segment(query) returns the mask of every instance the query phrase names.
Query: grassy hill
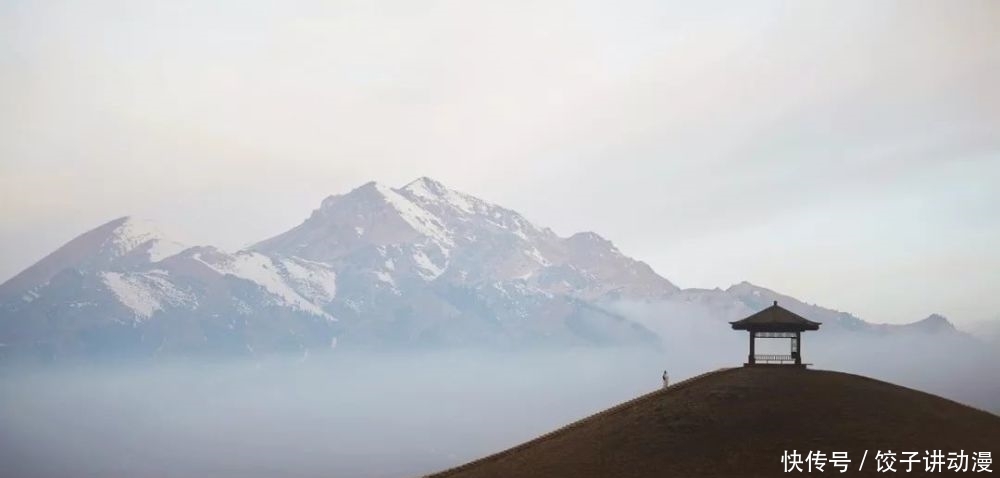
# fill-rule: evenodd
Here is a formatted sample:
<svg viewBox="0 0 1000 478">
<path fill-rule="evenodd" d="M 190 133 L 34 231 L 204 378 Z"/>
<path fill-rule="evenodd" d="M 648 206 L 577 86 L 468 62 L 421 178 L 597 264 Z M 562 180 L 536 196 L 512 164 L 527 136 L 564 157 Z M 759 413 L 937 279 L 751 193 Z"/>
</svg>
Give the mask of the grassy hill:
<svg viewBox="0 0 1000 478">
<path fill-rule="evenodd" d="M 437 478 L 515 478 L 662 477 L 787 476 L 781 462 L 783 451 L 849 452 L 851 476 L 886 476 L 876 472 L 875 451 L 917 451 L 922 458 L 925 450 L 960 451 L 990 451 L 995 458 L 1000 452 L 1000 417 L 933 395 L 852 374 L 781 367 L 733 368 L 705 374 L 607 410 L 500 453 L 431 476 Z M 925 474 L 922 461 L 907 476 Z M 869 450 L 862 471 L 857 470 L 865 450 Z M 841 474 L 828 463 L 824 474 Z M 907 465 L 896 463 L 897 472 L 905 472 Z"/>
</svg>

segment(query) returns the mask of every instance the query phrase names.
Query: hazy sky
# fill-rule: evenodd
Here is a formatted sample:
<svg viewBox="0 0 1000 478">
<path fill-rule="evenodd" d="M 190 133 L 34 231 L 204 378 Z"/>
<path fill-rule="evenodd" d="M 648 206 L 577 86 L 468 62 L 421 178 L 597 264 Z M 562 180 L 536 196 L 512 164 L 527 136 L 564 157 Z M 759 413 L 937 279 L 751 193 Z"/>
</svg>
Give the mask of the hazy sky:
<svg viewBox="0 0 1000 478">
<path fill-rule="evenodd" d="M 397 187 L 421 175 L 514 209 L 564 235 L 585 229 L 599 232 L 682 287 L 715 287 L 745 280 L 875 321 L 911 321 L 935 311 L 963 321 L 1000 317 L 1000 1 L 723 2 L 448 1 L 86 1 L 11 1 L 0 3 L 0 280 L 4 280 L 83 231 L 127 213 L 154 220 L 186 241 L 235 249 L 297 225 L 325 197 L 374 179 Z"/>
</svg>

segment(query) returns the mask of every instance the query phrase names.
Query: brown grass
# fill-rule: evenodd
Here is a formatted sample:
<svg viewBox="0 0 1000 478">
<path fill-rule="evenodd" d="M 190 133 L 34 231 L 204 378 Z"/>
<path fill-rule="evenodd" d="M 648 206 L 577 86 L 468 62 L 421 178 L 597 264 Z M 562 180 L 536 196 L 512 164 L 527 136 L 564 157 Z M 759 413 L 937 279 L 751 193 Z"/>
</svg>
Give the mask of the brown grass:
<svg viewBox="0 0 1000 478">
<path fill-rule="evenodd" d="M 855 375 L 785 367 L 735 368 L 712 373 L 633 400 L 501 453 L 431 476 L 455 478 L 662 477 L 734 477 L 787 476 L 780 461 L 783 450 L 849 452 L 852 463 L 847 476 L 877 476 L 874 457 L 876 450 L 917 451 L 923 456 L 924 450 L 1000 452 L 1000 417 L 922 392 Z M 865 450 L 869 450 L 862 472 L 856 469 Z M 922 463 L 906 476 L 924 475 Z M 828 464 L 824 474 L 841 475 Z M 897 472 L 905 472 L 905 465 L 896 465 Z"/>
</svg>

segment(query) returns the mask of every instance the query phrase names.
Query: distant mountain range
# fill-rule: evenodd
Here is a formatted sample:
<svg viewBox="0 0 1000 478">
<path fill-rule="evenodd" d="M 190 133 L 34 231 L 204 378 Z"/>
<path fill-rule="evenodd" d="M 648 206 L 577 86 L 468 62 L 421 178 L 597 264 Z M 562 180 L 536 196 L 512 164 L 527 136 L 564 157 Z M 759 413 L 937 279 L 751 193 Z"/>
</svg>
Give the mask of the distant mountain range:
<svg viewBox="0 0 1000 478">
<path fill-rule="evenodd" d="M 590 231 L 563 237 L 530 222 L 516 212 L 451 189 L 433 180 L 422 177 L 396 190 L 371 181 L 345 194 L 329 196 L 300 226 L 232 254 L 209 246 L 187 247 L 165 236 L 150 224 L 124 216 L 86 232 L 0 286 L 0 353 L 4 356 L 122 356 L 195 353 L 218 354 L 255 354 L 340 347 L 356 349 L 451 347 L 510 347 L 642 344 L 655 346 L 659 338 L 650 329 L 616 311 L 612 304 L 624 302 L 663 303 L 673 312 L 713 320 L 736 320 L 779 300 L 783 306 L 837 331 L 872 334 L 918 331 L 922 333 L 957 333 L 946 319 L 936 315 L 906 326 L 874 325 L 849 314 L 808 304 L 746 282 L 724 289 L 680 289 L 642 262 L 622 254 L 611 242 Z"/>
</svg>

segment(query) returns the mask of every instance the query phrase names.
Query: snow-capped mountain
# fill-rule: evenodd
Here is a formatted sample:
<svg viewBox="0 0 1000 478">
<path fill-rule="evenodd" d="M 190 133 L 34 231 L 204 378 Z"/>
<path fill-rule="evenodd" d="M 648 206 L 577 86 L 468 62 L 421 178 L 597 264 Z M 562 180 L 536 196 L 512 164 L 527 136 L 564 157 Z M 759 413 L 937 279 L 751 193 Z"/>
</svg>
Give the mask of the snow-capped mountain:
<svg viewBox="0 0 1000 478">
<path fill-rule="evenodd" d="M 610 242 L 591 231 L 562 237 L 525 219 L 519 213 L 451 189 L 431 179 L 421 178 L 397 189 L 371 182 L 342 195 L 329 196 L 301 225 L 234 254 L 205 246 L 185 248 L 145 222 L 122 217 L 83 234 L 0 286 L 0 353 L 5 355 L 148 354 L 184 352 L 246 353 L 338 347 L 361 348 L 465 346 L 512 347 L 554 345 L 657 344 L 657 336 L 644 327 L 616 313 L 609 304 L 625 301 L 674 304 L 681 313 L 730 320 L 747 315 L 776 300 L 802 315 L 848 330 L 870 330 L 873 326 L 851 315 L 803 303 L 745 282 L 723 290 L 679 289 L 644 263 L 625 256 Z"/>
<path fill-rule="evenodd" d="M 65 268 L 43 282 L 29 285 L 29 292 L 0 304 L 0 352 L 4 355 L 58 356 L 97 355 L 152 355 L 163 352 L 251 353 L 255 350 L 297 350 L 303 347 L 329 346 L 334 336 L 331 326 L 336 320 L 321 308 L 335 291 L 334 272 L 306 261 L 291 259 L 277 260 L 252 252 L 225 253 L 209 247 L 194 247 L 152 262 L 113 260 L 98 267 Z"/>
<path fill-rule="evenodd" d="M 608 241 L 593 233 L 580 233 L 564 239 L 547 229 L 537 227 L 515 212 L 450 189 L 428 178 L 421 178 L 400 189 L 392 189 L 376 183 L 369 183 L 342 196 L 331 196 L 301 225 L 285 233 L 257 244 L 250 249 L 266 253 L 345 265 L 363 263 L 365 268 L 391 286 L 411 280 L 469 284 L 488 282 L 522 281 L 533 289 L 593 300 L 612 294 L 651 299 L 665 298 L 678 290 L 675 286 L 655 273 L 648 265 L 624 256 Z"/>
<path fill-rule="evenodd" d="M 626 294 L 648 298 L 666 297 L 677 289 L 642 263 L 628 258 L 594 233 L 561 238 L 549 230 L 536 227 L 519 214 L 422 178 L 398 190 L 371 182 L 343 195 L 330 196 L 299 227 L 232 254 L 212 247 L 184 248 L 147 223 L 123 217 L 81 235 L 0 287 L 0 349 L 9 354 L 26 350 L 54 355 L 97 352 L 105 350 L 151 353 L 194 350 L 247 352 L 334 347 L 430 346 L 652 343 L 656 338 L 642 327 L 593 304 L 597 298 Z"/>
<path fill-rule="evenodd" d="M 46 283 L 62 270 L 73 269 L 85 272 L 93 272 L 103 270 L 118 270 L 144 267 L 180 252 L 185 246 L 168 238 L 152 223 L 128 217 L 121 217 L 81 235 L 0 286 L 0 301 L 23 296 L 30 297 L 36 293 L 33 289 Z"/>
</svg>

